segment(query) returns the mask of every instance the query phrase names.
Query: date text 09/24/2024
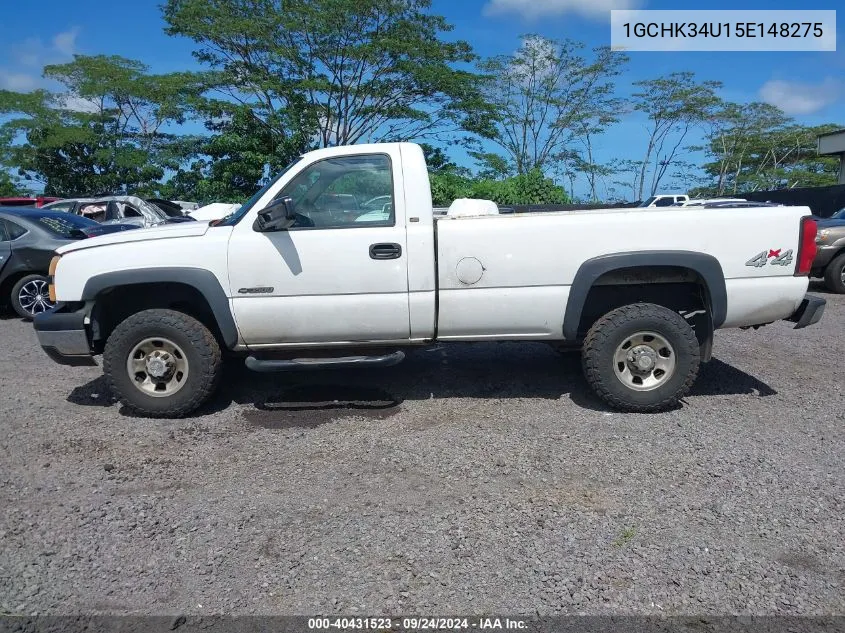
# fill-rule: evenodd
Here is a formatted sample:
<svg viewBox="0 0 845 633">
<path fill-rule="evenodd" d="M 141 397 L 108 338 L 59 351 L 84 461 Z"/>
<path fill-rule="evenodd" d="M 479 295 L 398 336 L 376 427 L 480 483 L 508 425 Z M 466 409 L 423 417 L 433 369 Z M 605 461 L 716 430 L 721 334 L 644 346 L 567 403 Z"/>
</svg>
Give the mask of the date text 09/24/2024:
<svg viewBox="0 0 845 633">
<path fill-rule="evenodd" d="M 527 626 L 526 621 L 521 619 L 490 617 L 409 617 L 394 618 L 388 617 L 370 617 L 366 618 L 352 617 L 316 617 L 308 619 L 307 626 L 310 631 L 372 630 L 379 631 L 431 631 L 462 630 L 524 630 Z"/>
</svg>

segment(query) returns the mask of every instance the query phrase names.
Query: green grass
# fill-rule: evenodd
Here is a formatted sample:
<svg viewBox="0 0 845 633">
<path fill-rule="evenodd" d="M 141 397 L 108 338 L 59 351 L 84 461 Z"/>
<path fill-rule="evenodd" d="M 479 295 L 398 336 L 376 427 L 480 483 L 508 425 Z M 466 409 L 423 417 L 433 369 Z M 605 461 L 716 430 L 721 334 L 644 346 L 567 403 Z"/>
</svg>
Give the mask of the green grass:
<svg viewBox="0 0 845 633">
<path fill-rule="evenodd" d="M 624 528 L 617 538 L 612 542 L 613 546 L 620 548 L 629 542 L 635 537 L 636 533 L 636 528 L 633 526 L 629 526 Z"/>
</svg>

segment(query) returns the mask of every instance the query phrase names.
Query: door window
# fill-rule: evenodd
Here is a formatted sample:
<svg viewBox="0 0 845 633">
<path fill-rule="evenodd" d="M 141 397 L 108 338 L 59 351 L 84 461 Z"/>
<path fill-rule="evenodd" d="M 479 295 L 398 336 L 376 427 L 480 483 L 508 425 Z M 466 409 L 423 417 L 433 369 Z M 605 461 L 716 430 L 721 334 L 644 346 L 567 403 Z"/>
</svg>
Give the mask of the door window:
<svg viewBox="0 0 845 633">
<path fill-rule="evenodd" d="M 137 209 L 131 205 L 127 203 L 123 203 L 123 217 L 137 217 L 144 218 L 143 214 Z"/>
<path fill-rule="evenodd" d="M 6 237 L 3 239 L 13 241 L 21 237 L 27 233 L 27 230 L 14 222 L 7 220 L 4 223 L 0 221 L 0 229 L 4 229 L 3 225 L 5 224 L 5 229 Z"/>
<path fill-rule="evenodd" d="M 52 211 L 58 211 L 69 212 L 74 205 L 74 202 L 62 202 L 60 203 L 54 203 L 49 205 L 45 207 Z"/>
<path fill-rule="evenodd" d="M 395 215 L 393 201 L 393 182 L 390 158 L 385 154 L 330 158 L 320 161 L 308 167 L 287 184 L 277 198 L 290 197 L 293 201 L 293 209 L 298 218 L 292 228 L 357 228 L 369 226 L 395 226 Z M 376 199 L 382 204 L 374 206 L 364 204 Z"/>
</svg>

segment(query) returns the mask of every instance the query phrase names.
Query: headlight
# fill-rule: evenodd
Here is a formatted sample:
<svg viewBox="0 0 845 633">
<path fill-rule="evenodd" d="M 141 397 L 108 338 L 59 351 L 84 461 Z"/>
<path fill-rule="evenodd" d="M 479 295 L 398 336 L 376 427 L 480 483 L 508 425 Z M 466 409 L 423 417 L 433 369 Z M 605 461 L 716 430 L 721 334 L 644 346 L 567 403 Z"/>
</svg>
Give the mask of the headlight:
<svg viewBox="0 0 845 633">
<path fill-rule="evenodd" d="M 825 242 L 830 234 L 830 230 L 826 229 L 822 229 L 824 230 L 819 231 L 817 235 L 816 240 L 817 243 L 821 243 Z"/>
<path fill-rule="evenodd" d="M 48 291 L 49 297 L 52 302 L 56 302 L 56 295 L 54 281 L 54 277 L 57 266 L 61 256 L 57 255 L 51 259 L 48 269 L 49 283 L 48 287 Z"/>
</svg>

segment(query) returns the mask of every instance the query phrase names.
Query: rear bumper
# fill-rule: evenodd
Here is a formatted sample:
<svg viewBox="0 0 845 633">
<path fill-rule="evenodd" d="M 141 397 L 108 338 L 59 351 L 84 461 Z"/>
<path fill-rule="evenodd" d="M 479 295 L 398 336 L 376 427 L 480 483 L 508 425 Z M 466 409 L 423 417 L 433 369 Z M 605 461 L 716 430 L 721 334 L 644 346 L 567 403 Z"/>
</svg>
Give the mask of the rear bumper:
<svg viewBox="0 0 845 633">
<path fill-rule="evenodd" d="M 799 307 L 787 320 L 796 323 L 794 330 L 818 323 L 822 317 L 826 304 L 826 300 L 816 296 L 806 294 Z"/>
<path fill-rule="evenodd" d="M 96 366 L 85 322 L 86 314 L 84 308 L 76 311 L 65 311 L 66 306 L 60 305 L 53 310 L 37 315 L 34 320 L 34 327 L 40 344 L 47 355 L 56 362 L 60 364 L 74 366 Z"/>
</svg>

